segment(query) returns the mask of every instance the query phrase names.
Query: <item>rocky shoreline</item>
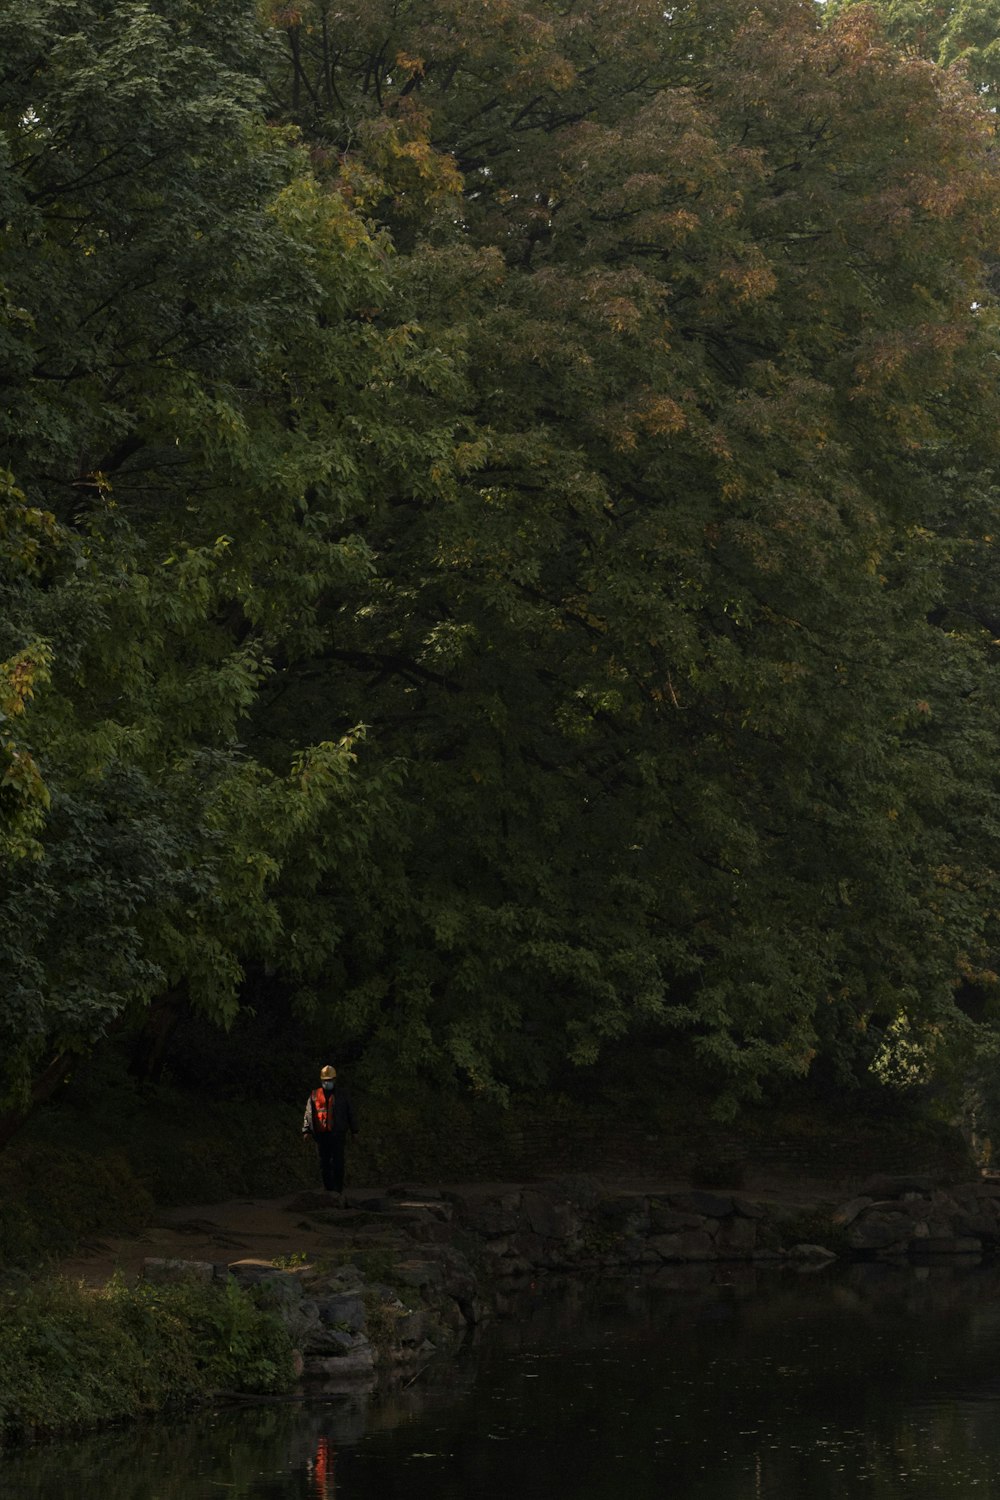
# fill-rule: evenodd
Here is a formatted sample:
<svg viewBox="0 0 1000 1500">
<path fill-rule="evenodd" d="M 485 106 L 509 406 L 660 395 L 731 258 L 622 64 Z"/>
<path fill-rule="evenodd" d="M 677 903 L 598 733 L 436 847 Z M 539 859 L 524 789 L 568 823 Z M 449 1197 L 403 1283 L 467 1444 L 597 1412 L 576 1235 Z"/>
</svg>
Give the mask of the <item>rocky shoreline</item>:
<svg viewBox="0 0 1000 1500">
<path fill-rule="evenodd" d="M 637 1268 L 650 1272 L 671 1266 L 746 1263 L 757 1265 L 817 1267 L 840 1259 L 919 1263 L 988 1256 L 1000 1250 L 1000 1181 L 983 1179 L 949 1186 L 919 1175 L 871 1177 L 850 1200 L 767 1197 L 675 1186 L 612 1189 L 595 1178 L 580 1175 L 524 1185 L 484 1184 L 442 1190 L 400 1185 L 376 1196 L 356 1196 L 348 1208 L 335 1208 L 324 1194 L 300 1193 L 284 1206 L 296 1221 L 298 1252 L 271 1260 L 248 1258 L 226 1262 L 149 1257 L 141 1271 L 147 1282 L 234 1279 L 261 1307 L 279 1314 L 291 1335 L 302 1390 L 326 1390 L 376 1378 L 385 1369 L 427 1361 L 503 1310 L 511 1289 L 550 1273 L 611 1274 Z M 324 1236 L 321 1254 L 310 1248 L 318 1232 Z"/>
</svg>

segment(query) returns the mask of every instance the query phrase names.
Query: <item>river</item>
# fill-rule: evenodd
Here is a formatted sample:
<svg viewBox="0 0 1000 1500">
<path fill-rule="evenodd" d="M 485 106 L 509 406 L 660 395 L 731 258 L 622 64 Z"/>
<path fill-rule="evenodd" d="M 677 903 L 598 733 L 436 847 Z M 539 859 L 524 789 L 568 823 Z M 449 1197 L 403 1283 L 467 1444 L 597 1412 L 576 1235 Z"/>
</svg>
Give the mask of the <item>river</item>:
<svg viewBox="0 0 1000 1500">
<path fill-rule="evenodd" d="M 2 1500 L 305 1500 L 760 1500 L 924 1500 L 1000 1496 L 1000 1268 L 950 1265 L 918 1268 L 862 1265 L 819 1271 L 681 1268 L 654 1276 L 535 1289 L 512 1301 L 508 1316 L 484 1330 L 456 1354 L 399 1375 L 385 1387 L 299 1403 L 224 1408 L 81 1439 L 22 1448 L 0 1461 Z"/>
</svg>

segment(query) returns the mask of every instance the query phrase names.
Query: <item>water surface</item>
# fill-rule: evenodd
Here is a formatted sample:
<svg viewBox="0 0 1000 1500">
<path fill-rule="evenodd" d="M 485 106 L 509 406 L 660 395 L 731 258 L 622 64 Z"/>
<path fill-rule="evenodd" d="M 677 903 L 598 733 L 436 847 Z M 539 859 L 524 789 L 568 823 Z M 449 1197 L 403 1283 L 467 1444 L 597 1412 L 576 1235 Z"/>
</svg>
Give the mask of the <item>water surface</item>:
<svg viewBox="0 0 1000 1500">
<path fill-rule="evenodd" d="M 0 1462 L 0 1495 L 10 1500 L 333 1500 L 685 1500 L 936 1500 L 953 1496 L 1000 1497 L 1000 1270 L 971 1267 L 897 1268 L 858 1266 L 819 1273 L 688 1268 L 651 1278 L 530 1293 L 459 1354 L 404 1373 L 390 1387 L 312 1402 L 224 1410 L 26 1450 Z"/>
</svg>

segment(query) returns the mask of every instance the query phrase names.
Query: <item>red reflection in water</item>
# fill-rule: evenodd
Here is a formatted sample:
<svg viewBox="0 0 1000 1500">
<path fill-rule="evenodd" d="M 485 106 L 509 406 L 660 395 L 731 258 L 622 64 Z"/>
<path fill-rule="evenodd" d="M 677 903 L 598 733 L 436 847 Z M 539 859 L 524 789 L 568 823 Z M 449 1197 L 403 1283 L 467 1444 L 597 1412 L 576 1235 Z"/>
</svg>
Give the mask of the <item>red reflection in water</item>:
<svg viewBox="0 0 1000 1500">
<path fill-rule="evenodd" d="M 335 1500 L 336 1487 L 334 1470 L 335 1450 L 329 1439 L 321 1436 L 317 1441 L 316 1452 L 309 1465 L 309 1469 L 312 1481 L 312 1492 L 317 1500 Z"/>
</svg>

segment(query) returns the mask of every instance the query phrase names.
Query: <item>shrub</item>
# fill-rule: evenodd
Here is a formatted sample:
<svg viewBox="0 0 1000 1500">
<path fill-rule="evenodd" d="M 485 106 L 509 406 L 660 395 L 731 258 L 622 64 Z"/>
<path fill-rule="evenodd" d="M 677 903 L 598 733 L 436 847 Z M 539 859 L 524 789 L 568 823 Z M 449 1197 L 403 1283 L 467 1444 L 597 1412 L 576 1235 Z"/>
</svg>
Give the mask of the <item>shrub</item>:
<svg viewBox="0 0 1000 1500">
<path fill-rule="evenodd" d="M 289 1389 L 294 1379 L 290 1336 L 279 1319 L 263 1311 L 230 1280 L 221 1286 L 190 1283 L 161 1287 L 130 1288 L 117 1279 L 98 1292 L 58 1279 L 0 1297 L 0 1440 L 30 1433 L 85 1427 L 203 1399 L 220 1389 L 268 1393 Z"/>
</svg>

